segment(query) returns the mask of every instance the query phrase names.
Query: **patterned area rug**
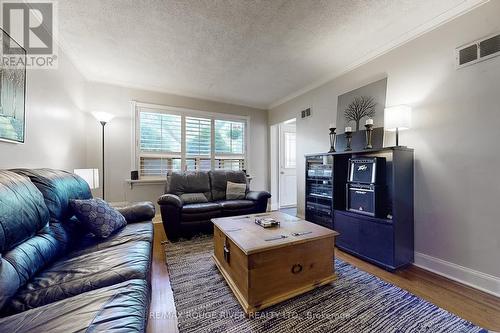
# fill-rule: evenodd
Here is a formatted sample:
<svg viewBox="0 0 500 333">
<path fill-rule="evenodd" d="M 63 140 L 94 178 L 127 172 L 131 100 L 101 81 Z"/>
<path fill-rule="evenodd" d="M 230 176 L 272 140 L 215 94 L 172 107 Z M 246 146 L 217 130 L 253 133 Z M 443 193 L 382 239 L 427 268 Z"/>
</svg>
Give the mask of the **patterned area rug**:
<svg viewBox="0 0 500 333">
<path fill-rule="evenodd" d="M 211 258 L 213 248 L 212 237 L 203 237 L 175 243 L 167 243 L 166 248 L 166 255 L 175 302 L 178 313 L 179 332 L 273 332 L 381 332 L 486 332 L 486 331 L 414 295 L 350 265 L 338 259 L 335 261 L 337 280 L 333 283 L 261 311 L 251 318 L 246 318 L 239 304 Z"/>
</svg>

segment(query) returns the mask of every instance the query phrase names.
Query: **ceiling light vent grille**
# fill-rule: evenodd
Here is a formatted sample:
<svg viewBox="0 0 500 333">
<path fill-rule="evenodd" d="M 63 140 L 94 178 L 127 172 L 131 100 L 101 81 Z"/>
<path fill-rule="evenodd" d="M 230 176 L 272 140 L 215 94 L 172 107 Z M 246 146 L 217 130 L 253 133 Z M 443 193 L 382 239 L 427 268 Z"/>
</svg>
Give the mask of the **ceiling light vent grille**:
<svg viewBox="0 0 500 333">
<path fill-rule="evenodd" d="M 500 34 L 495 34 L 497 35 L 487 37 L 460 47 L 456 49 L 457 68 L 460 68 L 474 64 L 500 55 Z"/>
</svg>

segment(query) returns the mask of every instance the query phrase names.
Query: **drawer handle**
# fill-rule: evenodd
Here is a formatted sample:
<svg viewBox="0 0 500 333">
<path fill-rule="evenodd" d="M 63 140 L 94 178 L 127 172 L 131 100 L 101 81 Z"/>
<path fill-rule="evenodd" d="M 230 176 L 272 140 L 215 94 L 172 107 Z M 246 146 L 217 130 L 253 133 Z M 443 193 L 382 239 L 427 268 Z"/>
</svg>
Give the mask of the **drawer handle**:
<svg viewBox="0 0 500 333">
<path fill-rule="evenodd" d="M 298 264 L 294 264 L 296 265 L 293 265 L 291 271 L 293 274 L 297 274 L 301 272 L 303 268 L 302 265 Z"/>
</svg>

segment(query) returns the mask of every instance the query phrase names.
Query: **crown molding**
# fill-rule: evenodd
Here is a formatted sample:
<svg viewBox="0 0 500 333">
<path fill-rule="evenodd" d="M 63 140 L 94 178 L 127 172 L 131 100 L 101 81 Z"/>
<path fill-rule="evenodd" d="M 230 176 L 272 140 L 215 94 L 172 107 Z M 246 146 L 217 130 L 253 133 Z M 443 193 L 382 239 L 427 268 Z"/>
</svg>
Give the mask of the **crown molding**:
<svg viewBox="0 0 500 333">
<path fill-rule="evenodd" d="M 448 11 L 435 17 L 412 30 L 403 34 L 379 48 L 358 59 L 342 70 L 331 73 L 284 97 L 279 99 L 272 103 L 267 108 L 270 110 L 295 98 L 321 86 L 367 63 L 427 33 L 465 14 L 490 1 L 491 0 L 465 0 Z"/>
</svg>

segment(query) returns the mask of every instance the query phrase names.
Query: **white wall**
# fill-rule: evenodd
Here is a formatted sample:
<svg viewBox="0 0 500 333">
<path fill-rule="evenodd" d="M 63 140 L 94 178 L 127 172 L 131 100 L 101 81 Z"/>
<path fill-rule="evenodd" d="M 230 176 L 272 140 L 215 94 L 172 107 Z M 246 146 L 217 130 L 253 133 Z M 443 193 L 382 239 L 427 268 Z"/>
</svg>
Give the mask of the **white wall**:
<svg viewBox="0 0 500 333">
<path fill-rule="evenodd" d="M 162 185 L 137 185 L 131 190 L 124 180 L 130 178 L 131 164 L 131 141 L 133 118 L 130 104 L 130 100 L 220 113 L 226 113 L 250 117 L 249 150 L 249 159 L 248 172 L 253 178 L 251 185 L 251 189 L 268 189 L 268 147 L 267 112 L 263 110 L 228 104 L 156 92 L 139 90 L 93 82 L 87 82 L 86 87 L 86 111 L 104 111 L 117 115 L 106 127 L 106 199 L 112 201 L 125 201 L 150 200 L 155 202 L 160 194 L 164 194 Z M 100 168 L 101 158 L 101 141 L 100 125 L 92 116 L 88 115 L 86 123 L 87 143 L 87 166 Z"/>
<path fill-rule="evenodd" d="M 463 44 L 500 31 L 500 1 L 492 1 L 459 18 L 336 79 L 270 110 L 269 115 L 271 125 L 298 115 L 299 110 L 312 106 L 312 118 L 297 121 L 298 175 L 304 174 L 304 153 L 329 151 L 328 124 L 336 120 L 337 96 L 384 77 L 388 76 L 387 105 L 408 104 L 413 107 L 413 128 L 401 135 L 401 144 L 415 148 L 415 242 L 417 257 L 421 264 L 467 282 L 500 294 L 500 268 L 498 257 L 500 250 L 500 230 L 498 202 L 500 191 L 500 178 L 497 173 L 500 160 L 498 144 L 500 137 L 498 126 L 500 122 L 500 57 L 458 70 L 455 69 L 455 48 Z M 299 177 L 298 189 L 299 199 L 299 213 L 304 213 L 304 178 Z M 429 263 L 419 259 L 419 253 L 438 259 Z"/>
<path fill-rule="evenodd" d="M 19 167 L 35 168 L 46 167 L 62 169 L 72 171 L 76 168 L 86 167 L 84 125 L 84 116 L 82 112 L 84 80 L 82 76 L 60 50 L 59 55 L 59 66 L 57 70 L 32 69 L 27 71 L 26 103 L 26 136 L 24 144 L 16 144 L 0 142 L 0 169 Z"/>
</svg>

